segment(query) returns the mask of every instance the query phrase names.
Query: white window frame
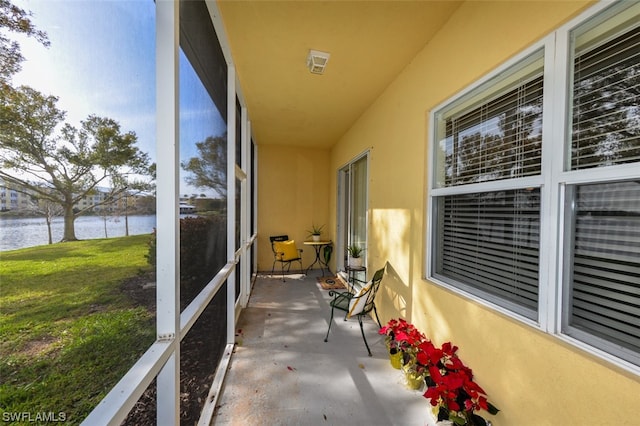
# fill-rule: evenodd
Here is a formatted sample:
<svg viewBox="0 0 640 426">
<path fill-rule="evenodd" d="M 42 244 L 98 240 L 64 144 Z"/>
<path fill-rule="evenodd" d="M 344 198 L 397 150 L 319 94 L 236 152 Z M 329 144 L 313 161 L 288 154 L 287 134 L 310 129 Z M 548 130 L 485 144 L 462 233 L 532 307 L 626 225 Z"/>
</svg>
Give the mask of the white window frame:
<svg viewBox="0 0 640 426">
<path fill-rule="evenodd" d="M 567 156 L 567 129 L 569 105 L 570 39 L 571 32 L 612 5 L 610 1 L 602 1 L 576 17 L 500 66 L 492 72 L 432 109 L 429 115 L 427 170 L 430 170 L 425 213 L 426 233 L 425 265 L 426 279 L 455 293 L 555 337 L 636 375 L 640 375 L 640 365 L 636 365 L 589 344 L 563 333 L 563 306 L 564 218 L 565 189 L 570 185 L 597 182 L 601 183 L 640 178 L 640 167 L 638 163 L 633 163 L 571 171 L 565 171 L 565 160 Z M 541 189 L 539 292 L 538 319 L 534 321 L 476 295 L 471 294 L 434 276 L 433 253 L 435 238 L 435 198 L 444 195 L 452 195 L 471 191 L 486 192 L 520 187 L 523 179 Z M 542 146 L 542 168 L 540 176 L 468 185 L 437 188 L 435 147 L 437 143 L 436 133 L 437 113 L 511 68 L 540 48 L 544 48 L 544 78 Z"/>
<path fill-rule="evenodd" d="M 484 86 L 498 76 L 503 75 L 539 51 L 543 49 L 543 84 L 545 88 L 552 84 L 551 75 L 548 71 L 553 65 L 554 57 L 553 41 L 554 37 L 550 35 L 531 46 L 497 68 L 492 72 L 434 108 L 430 114 L 428 152 L 430 153 L 427 168 L 430 172 L 430 188 L 428 192 L 427 219 L 427 246 L 425 262 L 425 269 L 429 280 L 456 293 L 460 294 L 483 305 L 535 327 L 539 328 L 545 326 L 543 319 L 546 314 L 546 307 L 544 301 L 548 299 L 547 287 L 541 284 L 548 273 L 548 265 L 541 261 L 539 268 L 540 281 L 538 291 L 538 320 L 533 320 L 475 294 L 469 293 L 456 286 L 436 278 L 434 274 L 432 257 L 435 240 L 434 236 L 436 215 L 429 214 L 435 210 L 435 198 L 447 195 L 455 195 L 464 193 L 487 192 L 517 189 L 527 187 L 541 188 L 541 212 L 547 203 L 545 199 L 547 191 L 548 183 L 545 177 L 551 165 L 545 163 L 545 143 L 542 147 L 543 155 L 540 175 L 447 187 L 436 188 L 437 176 L 437 169 L 435 165 L 436 131 L 436 123 L 438 113 L 453 103 Z M 550 101 L 550 91 L 544 89 L 543 100 L 542 139 L 547 139 L 552 129 L 550 111 L 546 107 Z M 540 222 L 540 241 L 542 253 L 542 246 L 548 239 L 547 233 L 549 218 L 541 213 Z"/>
</svg>

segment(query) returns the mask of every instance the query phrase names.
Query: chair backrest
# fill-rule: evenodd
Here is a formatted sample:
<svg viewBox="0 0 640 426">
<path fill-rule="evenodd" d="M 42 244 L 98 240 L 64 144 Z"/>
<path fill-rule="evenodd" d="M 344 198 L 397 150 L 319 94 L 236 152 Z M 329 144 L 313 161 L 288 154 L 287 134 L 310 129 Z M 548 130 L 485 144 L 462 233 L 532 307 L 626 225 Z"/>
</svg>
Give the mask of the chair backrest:
<svg viewBox="0 0 640 426">
<path fill-rule="evenodd" d="M 274 242 L 280 242 L 287 241 L 289 240 L 288 235 L 279 235 L 277 236 L 271 236 L 269 237 L 271 244 L 272 251 L 273 251 L 275 255 L 276 253 L 274 245 Z"/>
<path fill-rule="evenodd" d="M 374 303 L 376 294 L 380 285 L 382 279 L 386 268 L 386 264 L 382 268 L 376 271 L 371 281 L 371 287 L 367 293 L 367 297 L 366 302 L 364 308 L 362 312 L 365 314 L 369 312 L 373 309 L 375 305 Z"/>
</svg>

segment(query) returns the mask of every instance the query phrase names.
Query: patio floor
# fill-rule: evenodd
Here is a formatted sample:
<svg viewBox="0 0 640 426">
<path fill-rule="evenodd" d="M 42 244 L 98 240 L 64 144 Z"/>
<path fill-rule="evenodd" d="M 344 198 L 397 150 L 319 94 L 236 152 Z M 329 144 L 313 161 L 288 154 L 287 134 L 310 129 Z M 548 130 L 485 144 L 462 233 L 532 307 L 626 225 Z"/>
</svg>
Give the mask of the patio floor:
<svg viewBox="0 0 640 426">
<path fill-rule="evenodd" d="M 429 404 L 419 391 L 406 389 L 401 372 L 391 367 L 382 336 L 377 334 L 378 326 L 370 317 L 365 322 L 365 332 L 373 357 L 368 357 L 356 317 L 344 322 L 342 312 L 336 311 L 328 343 L 324 341 L 330 315 L 329 290 L 323 290 L 317 282 L 318 271 L 310 271 L 309 275 L 292 275 L 283 283 L 281 279 L 268 276 L 258 276 L 248 305 L 239 318 L 236 352 L 232 358 L 212 424 L 217 425 L 390 425 L 415 426 L 433 425 Z"/>
</svg>

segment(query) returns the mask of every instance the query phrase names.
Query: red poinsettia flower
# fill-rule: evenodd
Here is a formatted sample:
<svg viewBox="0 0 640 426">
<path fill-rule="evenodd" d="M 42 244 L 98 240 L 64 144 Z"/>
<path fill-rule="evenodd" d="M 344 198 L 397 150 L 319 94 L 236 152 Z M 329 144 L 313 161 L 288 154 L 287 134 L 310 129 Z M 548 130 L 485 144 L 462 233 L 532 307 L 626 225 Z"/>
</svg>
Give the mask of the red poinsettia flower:
<svg viewBox="0 0 640 426">
<path fill-rule="evenodd" d="M 478 404 L 480 407 L 481 408 L 487 411 L 489 410 L 488 402 L 486 398 L 482 396 L 481 395 L 478 399 Z"/>
<path fill-rule="evenodd" d="M 487 401 L 486 393 L 473 379 L 473 371 L 463 363 L 457 354 L 458 347 L 449 342 L 444 343 L 441 347 L 437 347 L 411 324 L 402 319 L 388 321 L 386 326 L 379 330 L 380 334 L 392 335 L 394 339 L 402 349 L 413 357 L 412 366 L 428 372 L 429 378 L 429 385 L 423 396 L 429 400 L 431 405 L 447 412 L 456 419 L 456 424 L 465 425 L 469 423 L 472 414 L 476 411 L 485 410 L 493 414 L 497 413 L 498 409 Z"/>
<path fill-rule="evenodd" d="M 439 404 L 440 393 L 437 386 L 432 386 L 434 387 L 428 387 L 424 394 L 423 395 L 424 397 L 430 399 L 430 401 L 431 405 L 436 406 Z"/>
<path fill-rule="evenodd" d="M 448 399 L 447 402 L 447 407 L 449 410 L 458 411 L 460 410 L 460 407 L 458 403 L 453 399 Z"/>
<path fill-rule="evenodd" d="M 439 369 L 434 365 L 429 365 L 428 369 L 431 377 L 433 381 L 437 384 L 442 382 L 442 376 Z"/>
<path fill-rule="evenodd" d="M 406 342 L 409 340 L 409 336 L 408 335 L 405 331 L 397 331 L 395 334 L 395 339 L 398 341 L 402 342 Z"/>
<path fill-rule="evenodd" d="M 446 355 L 453 356 L 458 349 L 458 347 L 451 344 L 451 342 L 447 342 L 442 345 L 442 350 Z"/>
<path fill-rule="evenodd" d="M 454 373 L 450 373 L 443 376 L 442 380 L 446 387 L 451 390 L 456 390 L 462 388 L 464 382 L 464 378 L 458 374 Z"/>
</svg>

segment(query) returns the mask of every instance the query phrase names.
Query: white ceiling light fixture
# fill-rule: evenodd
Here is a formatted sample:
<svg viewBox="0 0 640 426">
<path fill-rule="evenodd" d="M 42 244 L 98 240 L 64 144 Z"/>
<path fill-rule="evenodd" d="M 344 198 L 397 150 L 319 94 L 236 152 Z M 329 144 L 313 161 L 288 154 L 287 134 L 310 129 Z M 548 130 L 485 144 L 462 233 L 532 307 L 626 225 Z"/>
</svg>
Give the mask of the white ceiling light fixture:
<svg viewBox="0 0 640 426">
<path fill-rule="evenodd" d="M 307 59 L 307 66 L 311 73 L 318 74 L 323 74 L 326 66 L 328 62 L 330 55 L 329 53 L 315 50 L 310 50 Z"/>
</svg>

